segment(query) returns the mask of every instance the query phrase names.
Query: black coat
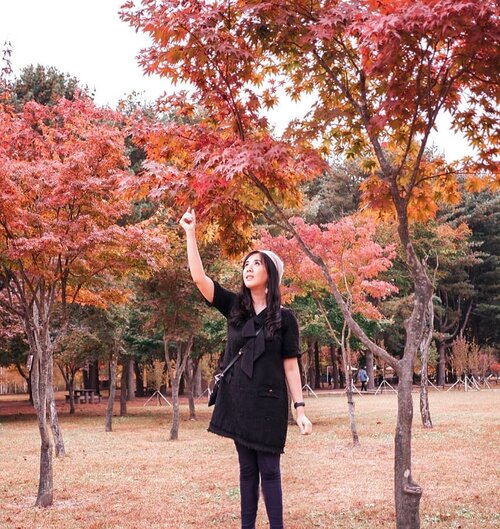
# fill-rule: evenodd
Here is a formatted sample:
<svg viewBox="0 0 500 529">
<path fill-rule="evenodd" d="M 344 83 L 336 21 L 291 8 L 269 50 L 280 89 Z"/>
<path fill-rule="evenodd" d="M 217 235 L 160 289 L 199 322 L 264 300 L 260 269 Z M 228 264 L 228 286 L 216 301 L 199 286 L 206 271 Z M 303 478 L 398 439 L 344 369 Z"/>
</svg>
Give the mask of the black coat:
<svg viewBox="0 0 500 529">
<path fill-rule="evenodd" d="M 291 310 L 281 308 L 282 323 L 281 332 L 272 338 L 266 338 L 263 354 L 258 357 L 253 364 L 253 371 L 251 379 L 242 369 L 242 361 L 238 360 L 220 383 L 213 415 L 208 430 L 214 433 L 231 438 L 249 448 L 272 453 L 282 453 L 285 445 L 288 421 L 288 399 L 283 360 L 300 356 L 298 323 Z M 248 345 L 249 339 L 243 336 L 246 323 L 238 328 L 228 322 L 228 336 L 223 366 L 227 365 L 240 349 Z M 237 300 L 236 294 L 225 289 L 215 282 L 214 300 L 212 304 L 227 318 Z M 265 314 L 265 310 L 253 319 L 257 329 L 262 325 Z"/>
</svg>

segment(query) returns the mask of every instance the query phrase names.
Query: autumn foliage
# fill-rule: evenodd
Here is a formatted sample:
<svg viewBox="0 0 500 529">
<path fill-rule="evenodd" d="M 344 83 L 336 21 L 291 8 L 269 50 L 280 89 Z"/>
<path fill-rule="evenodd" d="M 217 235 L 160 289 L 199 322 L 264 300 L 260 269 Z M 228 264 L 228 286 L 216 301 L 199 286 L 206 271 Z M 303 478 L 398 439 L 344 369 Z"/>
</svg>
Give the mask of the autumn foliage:
<svg viewBox="0 0 500 529">
<path fill-rule="evenodd" d="M 308 225 L 300 217 L 289 220 L 315 255 L 320 255 L 328 267 L 331 276 L 353 311 L 372 319 L 378 319 L 382 316 L 372 301 L 397 292 L 397 288 L 389 282 L 379 279 L 380 274 L 387 271 L 392 265 L 391 261 L 395 256 L 395 244 L 383 247 L 374 240 L 376 228 L 375 224 L 368 219 L 360 216 L 352 216 L 324 226 Z M 283 236 L 272 237 L 269 233 L 263 232 L 259 243 L 264 247 L 268 247 L 279 253 L 286 264 L 286 278 L 292 281 L 284 288 L 284 296 L 290 298 L 297 294 L 316 293 L 328 289 L 322 270 L 308 259 L 304 259 L 296 239 Z"/>
<path fill-rule="evenodd" d="M 133 263 L 139 268 L 144 265 L 144 252 L 148 244 L 155 243 L 159 249 L 164 246 L 164 240 L 142 226 L 120 225 L 118 221 L 131 212 L 132 202 L 127 198 L 122 182 L 128 175 L 129 160 L 126 155 L 125 142 L 126 130 L 119 115 L 109 110 L 96 108 L 89 99 L 70 101 L 62 99 L 51 108 L 30 101 L 18 114 L 5 105 L 0 108 L 0 227 L 0 253 L 4 270 L 21 270 L 25 278 L 61 283 L 63 296 L 102 306 L 109 302 L 123 301 L 125 292 L 119 287 L 111 285 L 107 279 L 125 273 Z M 149 264 L 154 264 L 154 250 Z M 87 289 L 93 282 L 96 288 Z"/>
</svg>

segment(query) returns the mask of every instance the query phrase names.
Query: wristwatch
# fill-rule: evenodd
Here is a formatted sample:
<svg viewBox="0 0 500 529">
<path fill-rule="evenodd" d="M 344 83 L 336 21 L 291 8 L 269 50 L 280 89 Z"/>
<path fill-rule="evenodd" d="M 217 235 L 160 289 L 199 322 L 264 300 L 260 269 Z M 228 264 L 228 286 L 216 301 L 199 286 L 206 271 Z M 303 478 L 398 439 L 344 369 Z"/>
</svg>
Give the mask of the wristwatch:
<svg viewBox="0 0 500 529">
<path fill-rule="evenodd" d="M 294 408 L 297 409 L 297 408 L 303 406 L 301 407 L 305 407 L 305 402 L 301 401 L 299 402 L 295 402 L 294 404 Z"/>
</svg>

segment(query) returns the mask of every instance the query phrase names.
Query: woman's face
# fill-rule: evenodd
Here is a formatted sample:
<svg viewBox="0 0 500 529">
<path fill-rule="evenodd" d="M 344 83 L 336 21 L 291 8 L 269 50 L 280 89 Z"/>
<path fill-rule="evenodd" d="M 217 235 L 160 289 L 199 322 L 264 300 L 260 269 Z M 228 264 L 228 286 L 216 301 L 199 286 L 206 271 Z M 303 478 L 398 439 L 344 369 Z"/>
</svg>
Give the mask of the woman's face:
<svg viewBox="0 0 500 529">
<path fill-rule="evenodd" d="M 246 287 L 251 290 L 261 288 L 266 288 L 268 281 L 268 275 L 265 263 L 260 253 L 256 253 L 250 255 L 245 262 L 243 268 L 243 280 Z"/>
</svg>

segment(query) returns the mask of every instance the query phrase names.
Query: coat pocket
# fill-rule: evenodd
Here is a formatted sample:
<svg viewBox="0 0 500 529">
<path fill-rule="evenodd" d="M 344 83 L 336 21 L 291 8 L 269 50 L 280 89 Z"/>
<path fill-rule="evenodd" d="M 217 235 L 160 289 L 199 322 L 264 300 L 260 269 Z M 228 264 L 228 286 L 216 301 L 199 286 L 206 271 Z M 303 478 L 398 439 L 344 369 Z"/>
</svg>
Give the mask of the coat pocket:
<svg viewBox="0 0 500 529">
<path fill-rule="evenodd" d="M 267 385 L 259 387 L 258 392 L 258 397 L 269 398 L 274 399 L 278 399 L 280 398 L 278 390 L 275 387 Z"/>
</svg>

